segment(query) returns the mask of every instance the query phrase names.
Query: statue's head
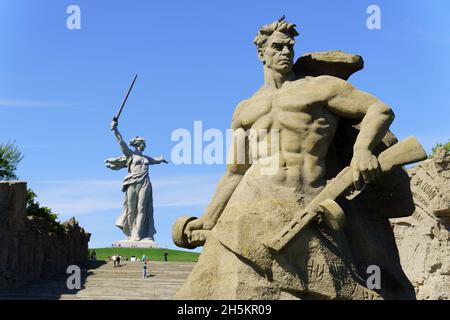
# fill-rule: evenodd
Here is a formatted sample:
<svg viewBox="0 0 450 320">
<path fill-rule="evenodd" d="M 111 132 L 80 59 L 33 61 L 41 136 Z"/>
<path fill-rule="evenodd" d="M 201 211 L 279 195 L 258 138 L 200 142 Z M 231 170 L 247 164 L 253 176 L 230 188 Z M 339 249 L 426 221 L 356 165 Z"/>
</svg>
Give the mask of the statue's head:
<svg viewBox="0 0 450 320">
<path fill-rule="evenodd" d="M 295 28 L 297 25 L 286 22 L 283 17 L 270 24 L 261 27 L 253 41 L 257 47 L 259 60 L 260 59 L 266 67 L 277 71 L 283 74 L 287 74 L 292 69 L 294 56 L 294 52 L 293 47 L 295 43 L 294 38 L 299 34 Z"/>
<path fill-rule="evenodd" d="M 144 150 L 146 146 L 146 142 L 144 138 L 139 136 L 135 136 L 137 137 L 133 138 L 129 141 L 129 145 L 136 148 L 136 149 L 140 151 L 144 151 Z"/>
</svg>

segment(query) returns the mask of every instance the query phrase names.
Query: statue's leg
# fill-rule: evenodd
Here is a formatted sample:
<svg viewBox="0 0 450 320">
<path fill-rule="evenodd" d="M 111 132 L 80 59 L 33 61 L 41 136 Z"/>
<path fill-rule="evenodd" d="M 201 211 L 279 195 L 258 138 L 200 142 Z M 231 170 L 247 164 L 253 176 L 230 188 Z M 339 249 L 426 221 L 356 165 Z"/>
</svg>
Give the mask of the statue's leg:
<svg viewBox="0 0 450 320">
<path fill-rule="evenodd" d="M 153 220 L 152 191 L 151 184 L 147 178 L 143 183 L 139 190 L 138 195 L 137 208 L 136 223 L 136 227 L 138 236 L 142 239 L 149 238 L 153 239 L 152 235 L 149 234 L 149 228 L 151 223 L 153 227 Z"/>
<path fill-rule="evenodd" d="M 147 198 L 148 198 L 147 204 L 148 216 L 148 237 L 154 240 L 154 236 L 156 233 L 156 231 L 154 221 L 154 217 L 153 198 L 152 187 L 150 183 L 150 185 L 149 194 Z"/>
<path fill-rule="evenodd" d="M 123 203 L 122 211 L 120 215 L 116 220 L 115 224 L 118 228 L 122 230 L 122 231 L 127 237 L 127 239 L 130 239 L 131 233 L 128 223 L 128 202 L 126 190 L 125 189 L 125 193 Z"/>
<path fill-rule="evenodd" d="M 127 191 L 127 201 L 128 215 L 127 213 L 128 224 L 131 231 L 131 240 L 137 240 L 138 236 L 136 228 L 136 223 L 137 207 L 138 197 L 136 185 L 133 184 L 128 187 L 126 193 Z"/>
<path fill-rule="evenodd" d="M 143 212 L 142 228 L 140 234 L 142 238 L 154 240 L 154 235 L 156 232 L 154 224 L 153 211 L 153 203 L 152 186 L 150 181 L 148 179 L 144 184 L 140 191 L 139 198 L 138 210 Z"/>
</svg>

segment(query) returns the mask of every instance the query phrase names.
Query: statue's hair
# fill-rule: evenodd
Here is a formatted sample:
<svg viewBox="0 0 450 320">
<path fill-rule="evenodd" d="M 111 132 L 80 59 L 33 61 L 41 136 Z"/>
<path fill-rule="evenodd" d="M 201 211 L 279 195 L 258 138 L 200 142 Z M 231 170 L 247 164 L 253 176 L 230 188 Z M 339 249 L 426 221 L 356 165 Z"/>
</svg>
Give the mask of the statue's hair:
<svg viewBox="0 0 450 320">
<path fill-rule="evenodd" d="M 296 25 L 289 23 L 285 21 L 284 16 L 272 23 L 261 27 L 253 41 L 259 50 L 260 49 L 264 48 L 269 37 L 276 31 L 281 32 L 293 38 L 299 35 L 296 29 L 295 30 Z"/>
<path fill-rule="evenodd" d="M 134 138 L 130 139 L 129 144 L 129 145 L 133 147 L 137 147 L 138 145 L 142 143 L 146 143 L 145 139 L 143 137 L 137 136 Z"/>
</svg>

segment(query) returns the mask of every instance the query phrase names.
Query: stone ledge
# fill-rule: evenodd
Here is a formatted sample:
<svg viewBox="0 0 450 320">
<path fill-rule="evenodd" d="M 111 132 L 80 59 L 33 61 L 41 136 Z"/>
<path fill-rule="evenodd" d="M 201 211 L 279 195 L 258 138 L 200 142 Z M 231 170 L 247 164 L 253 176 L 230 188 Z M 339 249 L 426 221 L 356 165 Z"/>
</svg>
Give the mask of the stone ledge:
<svg viewBox="0 0 450 320">
<path fill-rule="evenodd" d="M 152 240 L 142 240 L 138 241 L 126 240 L 119 240 L 121 241 L 117 241 L 114 243 L 114 247 L 119 248 L 158 248 L 157 244 Z"/>
</svg>

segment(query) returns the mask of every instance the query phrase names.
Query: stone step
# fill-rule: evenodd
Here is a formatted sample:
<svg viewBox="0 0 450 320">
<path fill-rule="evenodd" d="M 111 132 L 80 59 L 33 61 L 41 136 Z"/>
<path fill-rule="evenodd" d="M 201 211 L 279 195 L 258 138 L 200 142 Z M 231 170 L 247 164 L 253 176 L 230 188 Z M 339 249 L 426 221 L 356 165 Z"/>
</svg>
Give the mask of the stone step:
<svg viewBox="0 0 450 320">
<path fill-rule="evenodd" d="M 69 290 L 66 285 L 67 275 L 63 274 L 59 274 L 52 278 L 38 283 L 30 284 L 21 288 L 16 289 L 6 293 L 0 293 L 0 299 L 33 299 L 52 300 L 56 299 L 69 300 L 143 300 L 172 299 L 178 289 L 186 279 L 191 271 L 195 263 L 178 262 L 151 262 L 147 271 L 148 278 L 142 279 L 142 262 L 124 262 L 120 267 L 114 268 L 111 261 L 105 264 L 97 263 L 82 270 L 81 274 L 82 278 L 82 288 L 79 290 Z"/>
</svg>

